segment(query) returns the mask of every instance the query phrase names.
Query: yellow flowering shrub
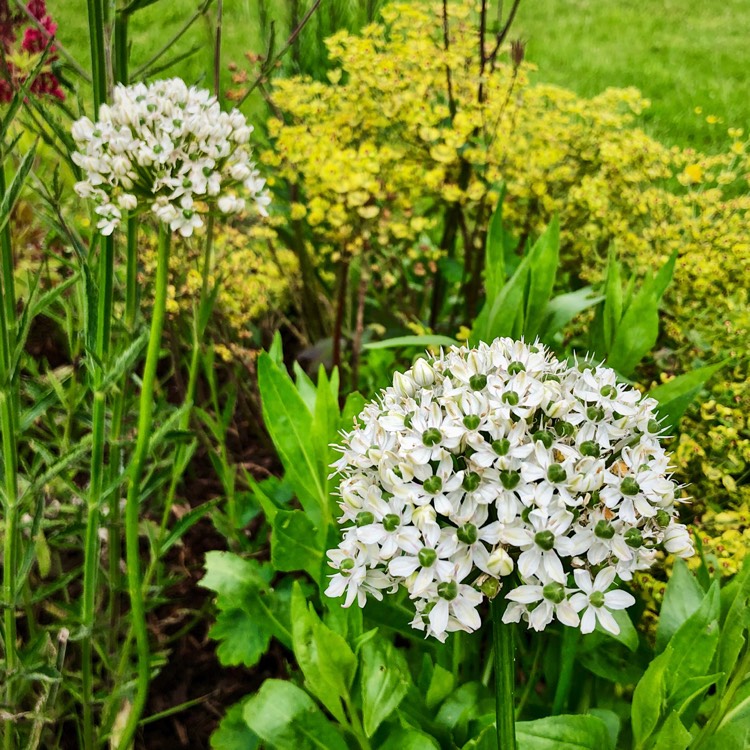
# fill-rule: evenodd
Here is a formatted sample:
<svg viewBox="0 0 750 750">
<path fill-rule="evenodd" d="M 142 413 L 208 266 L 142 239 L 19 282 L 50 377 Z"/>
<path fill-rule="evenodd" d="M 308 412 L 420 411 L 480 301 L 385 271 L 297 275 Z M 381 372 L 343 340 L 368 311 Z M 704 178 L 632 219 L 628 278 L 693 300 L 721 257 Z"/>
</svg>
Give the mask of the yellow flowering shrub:
<svg viewBox="0 0 750 750">
<path fill-rule="evenodd" d="M 217 226 L 214 241 L 214 264 L 209 280 L 212 289 L 218 282 L 219 288 L 210 323 L 219 335 L 214 337 L 217 354 L 226 360 L 243 355 L 250 346 L 253 335 L 252 326 L 266 321 L 272 324 L 278 321 L 278 316 L 285 308 L 296 283 L 297 263 L 295 255 L 280 242 L 273 225 L 278 219 L 273 219 L 246 227 L 223 224 Z M 168 313 L 175 318 L 185 317 L 188 321 L 198 300 L 203 282 L 202 269 L 205 235 L 197 233 L 195 238 L 178 243 L 170 258 L 170 279 L 167 306 Z M 155 239 L 152 237 L 145 243 L 143 253 L 144 272 L 148 278 L 155 272 L 156 258 Z"/>
<path fill-rule="evenodd" d="M 750 258 L 750 196 L 747 191 L 748 147 L 742 130 L 730 129 L 731 149 L 713 156 L 662 145 L 634 126 L 634 117 L 649 105 L 636 89 L 610 90 L 588 100 L 560 87 L 530 82 L 531 67 L 500 60 L 480 76 L 474 2 L 449 3 L 449 45 L 444 45 L 440 3 L 395 2 L 383 9 L 382 23 L 369 25 L 358 36 L 342 31 L 326 41 L 335 67 L 327 84 L 302 77 L 277 81 L 272 98 L 285 120 L 274 117 L 268 125 L 274 144 L 262 159 L 299 193 L 293 215 L 303 223 L 321 268 L 345 255 L 369 252 L 380 282 L 387 277 L 392 285 L 414 264 L 438 259 L 437 240 L 452 206 L 461 207 L 460 247 L 480 247 L 483 228 L 503 182 L 507 189 L 505 218 L 521 238 L 540 232 L 555 213 L 561 217 L 563 259 L 569 269 L 588 281 L 600 276 L 609 245 L 614 241 L 622 258 L 637 272 L 659 267 L 677 246 L 681 254 L 668 300 L 667 333 L 680 348 L 693 345 L 696 337 L 713 338 L 728 331 L 737 343 L 747 334 L 748 262 Z M 424 242 L 424 233 L 432 233 L 434 242 Z"/>
</svg>

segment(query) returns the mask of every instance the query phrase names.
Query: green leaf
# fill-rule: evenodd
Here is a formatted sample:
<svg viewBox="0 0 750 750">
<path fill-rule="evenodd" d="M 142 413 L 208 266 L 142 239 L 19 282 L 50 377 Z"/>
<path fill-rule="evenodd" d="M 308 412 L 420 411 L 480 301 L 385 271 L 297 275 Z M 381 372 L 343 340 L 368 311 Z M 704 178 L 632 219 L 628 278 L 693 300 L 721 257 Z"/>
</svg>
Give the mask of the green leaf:
<svg viewBox="0 0 750 750">
<path fill-rule="evenodd" d="M 426 334 L 424 335 L 407 335 L 364 344 L 362 348 L 368 350 L 413 347 L 417 347 L 424 348 L 432 346 L 440 346 L 447 347 L 457 345 L 459 342 L 447 336 L 439 335 Z"/>
<path fill-rule="evenodd" d="M 252 618 L 253 626 L 267 631 L 287 646 L 291 646 L 292 636 L 290 629 L 289 614 L 284 602 L 270 585 L 270 580 L 274 572 L 270 565 L 263 566 L 255 560 L 245 560 L 237 555 L 227 552 L 209 551 L 206 555 L 206 575 L 198 584 L 217 593 L 217 606 L 222 610 L 242 609 Z"/>
<path fill-rule="evenodd" d="M 613 610 L 611 613 L 619 626 L 620 630 L 617 635 L 611 633 L 602 628 L 597 620 L 596 629 L 610 638 L 622 643 L 630 652 L 635 652 L 638 647 L 638 634 L 628 614 L 627 610 Z"/>
<path fill-rule="evenodd" d="M 342 737 L 305 692 L 290 682 L 281 680 L 266 680 L 257 694 L 244 704 L 243 715 L 248 726 L 269 748 L 303 750 L 349 750 Z"/>
<path fill-rule="evenodd" d="M 273 567 L 280 571 L 293 571 L 304 570 L 317 582 L 320 577 L 323 553 L 316 544 L 317 535 L 315 527 L 303 511 L 298 510 L 286 511 L 281 510 L 276 512 L 273 521 L 271 540 L 271 559 Z"/>
<path fill-rule="evenodd" d="M 680 375 L 650 391 L 647 396 L 656 399 L 659 403 L 657 412 L 664 428 L 669 429 L 675 429 L 684 413 L 711 377 L 725 366 L 726 360 L 715 364 L 702 367 Z"/>
<path fill-rule="evenodd" d="M 559 295 L 550 300 L 546 306 L 544 313 L 544 317 L 539 330 L 539 337 L 544 343 L 549 343 L 556 333 L 562 329 L 581 312 L 600 303 L 604 298 L 595 294 L 590 286 L 571 292 Z"/>
<path fill-rule="evenodd" d="M 488 227 L 485 248 L 485 285 L 486 295 L 488 299 L 492 298 L 497 295 L 505 282 L 507 277 L 505 258 L 505 241 L 506 235 L 503 224 L 503 206 L 505 195 L 505 186 L 503 185 L 494 211 Z"/>
<path fill-rule="evenodd" d="M 310 413 L 314 413 L 316 398 L 316 386 L 307 374 L 302 368 L 296 360 L 293 365 L 295 376 L 295 383 L 298 391 L 305 403 Z"/>
<path fill-rule="evenodd" d="M 4 230 L 10 218 L 11 213 L 25 181 L 32 167 L 36 152 L 36 142 L 24 155 L 18 168 L 0 201 L 0 233 Z"/>
<path fill-rule="evenodd" d="M 440 747 L 435 740 L 422 732 L 412 729 L 410 730 L 399 728 L 389 734 L 384 744 L 380 745 L 378 750 L 440 750 Z"/>
<path fill-rule="evenodd" d="M 666 720 L 652 741 L 651 747 L 655 750 L 686 750 L 690 744 L 692 737 L 691 733 L 686 729 L 678 714 L 673 711 L 668 716 Z"/>
<path fill-rule="evenodd" d="M 396 709 L 407 692 L 411 683 L 411 676 L 402 652 L 381 636 L 377 635 L 362 645 L 362 676 L 361 680 L 364 729 L 367 736 L 371 737 L 383 721 Z"/>
<path fill-rule="evenodd" d="M 218 613 L 216 621 L 210 630 L 209 636 L 213 639 L 220 642 L 216 652 L 223 666 L 238 666 L 242 665 L 248 668 L 255 666 L 261 657 L 268 650 L 272 632 L 264 627 L 245 610 L 236 608 L 223 610 Z"/>
<path fill-rule="evenodd" d="M 747 640 L 746 630 L 750 625 L 750 557 L 746 557 L 741 571 L 735 579 L 736 593 L 728 609 L 720 636 L 717 654 L 717 669 L 724 673 L 723 677 L 719 680 L 717 688 L 720 695 L 724 692 L 728 680 L 735 668 L 741 651 Z"/>
<path fill-rule="evenodd" d="M 353 392 L 348 395 L 341 414 L 340 425 L 341 430 L 350 431 L 353 427 L 354 421 L 362 411 L 366 403 L 365 398 L 358 392 Z"/>
<path fill-rule="evenodd" d="M 311 440 L 313 421 L 313 416 L 286 372 L 273 362 L 269 354 L 261 353 L 258 362 L 258 378 L 264 421 L 284 467 L 286 475 L 304 509 L 318 529 L 328 526 L 328 512 L 327 474 L 321 475 L 317 449 Z"/>
<path fill-rule="evenodd" d="M 200 582 L 200 586 L 209 589 L 230 600 L 236 600 L 245 594 L 247 590 L 264 590 L 268 588 L 270 578 L 262 569 L 256 560 L 246 560 L 233 553 L 216 551 L 208 551 L 205 557 L 206 574 Z"/>
<path fill-rule="evenodd" d="M 259 745 L 259 739 L 249 728 L 243 716 L 244 708 L 248 698 L 233 705 L 229 709 L 216 730 L 212 733 L 210 741 L 212 750 L 256 750 Z"/>
<path fill-rule="evenodd" d="M 702 745 L 703 750 L 746 750 L 750 745 L 750 719 L 746 717 L 744 720 L 731 722 L 720 727 L 717 732 Z"/>
<path fill-rule="evenodd" d="M 298 582 L 295 582 L 292 589 L 291 610 L 293 645 L 295 656 L 305 678 L 306 686 L 323 704 L 340 723 L 345 724 L 347 720 L 342 699 L 347 703 L 357 664 L 356 657 L 343 637 L 326 626 L 305 599 Z"/>
<path fill-rule="evenodd" d="M 559 262 L 559 219 L 555 216 L 545 231 L 539 238 L 530 252 L 529 283 L 526 302 L 523 331 L 524 336 L 529 340 L 533 340 L 537 337 L 548 303 L 551 298 Z"/>
<path fill-rule="evenodd" d="M 652 661 L 643 677 L 636 686 L 633 696 L 631 708 L 631 721 L 635 743 L 634 748 L 643 748 L 644 743 L 656 728 L 663 711 L 666 698 L 666 672 L 669 659 L 671 655 L 671 649 L 669 645 L 666 650 Z"/>
<path fill-rule="evenodd" d="M 455 681 L 452 673 L 438 664 L 434 668 L 430 682 L 425 697 L 425 703 L 428 709 L 435 709 L 453 690 L 455 685 Z"/>
<path fill-rule="evenodd" d="M 688 568 L 684 560 L 677 558 L 665 592 L 656 632 L 656 647 L 657 653 L 663 651 L 667 643 L 687 619 L 699 609 L 704 597 L 704 592 Z"/>
<path fill-rule="evenodd" d="M 560 715 L 516 724 L 516 730 L 519 750 L 603 750 L 614 747 L 606 724 L 600 719 L 591 715 Z"/>
</svg>

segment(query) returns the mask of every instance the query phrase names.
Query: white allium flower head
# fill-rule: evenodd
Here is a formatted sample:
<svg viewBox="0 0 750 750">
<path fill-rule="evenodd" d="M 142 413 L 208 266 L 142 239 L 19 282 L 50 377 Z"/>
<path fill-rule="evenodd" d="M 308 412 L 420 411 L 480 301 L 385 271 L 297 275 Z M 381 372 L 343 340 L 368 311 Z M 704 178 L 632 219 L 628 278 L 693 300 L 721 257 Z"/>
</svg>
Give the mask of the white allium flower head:
<svg viewBox="0 0 750 750">
<path fill-rule="evenodd" d="M 130 211 L 150 210 L 158 220 L 184 236 L 189 236 L 203 224 L 201 213 L 216 208 L 227 215 L 244 211 L 248 199 L 260 215 L 266 216 L 270 198 L 247 145 L 253 129 L 238 110 L 223 113 L 217 100 L 208 91 L 188 86 L 179 78 L 115 87 L 111 105 L 102 105 L 96 123 L 84 117 L 73 124 L 71 132 L 78 149 L 71 157 L 84 173 L 84 179 L 74 186 L 79 196 L 92 199 L 97 203 L 98 229 L 104 235 L 111 234 L 121 221 L 120 208 Z"/>
<path fill-rule="evenodd" d="M 650 566 L 659 548 L 684 557 L 694 554 L 690 538 L 675 509 L 676 486 L 669 472 L 669 458 L 660 444 L 655 402 L 618 381 L 614 370 L 586 362 L 562 363 L 542 345 L 504 338 L 475 348 L 455 347 L 432 358 L 418 359 L 409 372 L 395 374 L 393 384 L 365 407 L 339 449 L 343 455 L 333 466 L 340 475 L 342 543 L 328 554 L 335 572 L 325 593 L 334 597 L 346 594 L 345 606 L 404 587 L 415 605 L 412 626 L 443 641 L 449 631 L 473 631 L 481 625 L 478 609 L 487 592 L 507 598 L 506 621 L 523 621 L 540 631 L 555 620 L 589 633 L 597 624 L 616 634 L 619 629 L 611 611 L 630 607 L 635 599 L 615 584 Z"/>
</svg>

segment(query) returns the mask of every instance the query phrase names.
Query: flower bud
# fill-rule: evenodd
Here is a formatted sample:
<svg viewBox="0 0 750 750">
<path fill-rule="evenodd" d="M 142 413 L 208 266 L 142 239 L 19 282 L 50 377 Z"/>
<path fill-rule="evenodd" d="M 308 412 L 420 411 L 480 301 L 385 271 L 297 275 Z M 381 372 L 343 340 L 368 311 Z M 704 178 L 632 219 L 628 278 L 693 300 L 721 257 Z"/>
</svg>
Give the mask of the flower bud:
<svg viewBox="0 0 750 750">
<path fill-rule="evenodd" d="M 435 375 L 433 369 L 424 358 L 419 358 L 412 368 L 412 373 L 414 380 L 419 386 L 424 387 L 428 386 L 434 383 L 435 379 Z"/>
<path fill-rule="evenodd" d="M 487 561 L 487 567 L 491 574 L 495 576 L 502 577 L 509 575 L 514 570 L 514 564 L 513 560 L 508 553 L 503 547 L 497 547 L 490 555 Z"/>
<path fill-rule="evenodd" d="M 687 529 L 683 524 L 673 523 L 664 532 L 663 544 L 665 549 L 668 553 L 676 555 L 680 557 L 688 557 L 694 554 L 693 546 Z"/>
</svg>

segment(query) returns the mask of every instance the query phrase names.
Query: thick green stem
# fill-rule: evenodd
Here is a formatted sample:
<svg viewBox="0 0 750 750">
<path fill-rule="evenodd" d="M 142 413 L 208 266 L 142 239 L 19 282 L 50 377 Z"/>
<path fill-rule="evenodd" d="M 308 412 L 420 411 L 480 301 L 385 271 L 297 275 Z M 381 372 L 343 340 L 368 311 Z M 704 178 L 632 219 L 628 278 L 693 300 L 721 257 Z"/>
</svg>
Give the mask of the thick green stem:
<svg viewBox="0 0 750 750">
<path fill-rule="evenodd" d="M 119 633 L 118 626 L 120 611 L 121 574 L 120 565 L 122 541 L 121 534 L 120 492 L 119 487 L 113 490 L 110 498 L 108 522 L 109 530 L 109 582 L 110 592 L 108 617 L 110 653 L 115 654 L 118 648 Z M 128 338 L 132 340 L 135 334 L 137 307 L 137 250 L 138 222 L 136 216 L 130 215 L 127 221 L 126 290 L 125 311 L 125 327 Z M 110 487 L 115 483 L 120 470 L 121 452 L 119 443 L 122 435 L 123 422 L 128 394 L 128 373 L 122 377 L 113 405 L 110 435 L 109 477 Z"/>
<path fill-rule="evenodd" d="M 97 741 L 94 726 L 93 697 L 93 645 L 95 618 L 95 607 L 100 555 L 99 533 L 102 497 L 104 482 L 104 450 L 106 435 L 106 401 L 102 386 L 110 347 L 113 298 L 114 254 L 114 241 L 112 237 L 104 237 L 101 242 L 101 252 L 99 260 L 99 280 L 95 350 L 94 396 L 92 414 L 92 448 L 90 478 L 87 508 L 87 520 L 84 544 L 84 572 L 82 606 L 82 623 L 84 634 L 82 641 L 82 664 L 83 742 L 85 750 L 93 750 Z"/>
<path fill-rule="evenodd" d="M 141 388 L 137 438 L 128 484 L 125 525 L 128 586 L 131 604 L 131 620 L 136 639 L 137 653 L 137 674 L 136 691 L 128 718 L 119 743 L 119 750 L 125 750 L 132 745 L 136 730 L 146 702 L 150 676 L 150 655 L 146 620 L 143 585 L 140 574 L 139 529 L 141 481 L 146 461 L 152 424 L 157 367 L 161 345 L 167 297 L 167 285 L 169 270 L 170 236 L 168 228 L 160 228 L 157 268 L 150 334 Z"/>
<path fill-rule="evenodd" d="M 207 323 L 210 291 L 210 279 L 213 263 L 214 216 L 210 213 L 207 222 L 202 269 L 202 282 L 200 295 L 193 321 L 193 339 L 187 386 L 184 398 L 184 410 L 181 416 L 179 427 L 180 431 L 186 431 L 189 426 L 195 398 L 203 339 Z M 181 478 L 181 468 L 186 448 L 181 443 L 177 449 L 176 455 L 172 463 L 172 474 L 163 511 L 159 537 L 159 546 L 164 535 L 174 501 L 177 486 Z"/>
<path fill-rule="evenodd" d="M 552 714 L 556 715 L 564 712 L 568 707 L 569 697 L 580 632 L 577 628 L 564 626 L 563 631 L 560 664 L 561 664 L 560 673 L 553 701 Z"/>
<path fill-rule="evenodd" d="M 499 750 L 516 750 L 515 728 L 514 688 L 515 684 L 514 627 L 512 623 L 508 624 L 503 623 L 502 619 L 506 606 L 506 601 L 498 594 L 492 601 L 491 608 L 493 632 L 494 672 L 496 712 L 496 729 L 498 746 Z"/>
<path fill-rule="evenodd" d="M 11 713 L 15 708 L 15 674 L 18 664 L 16 649 L 17 636 L 16 627 L 16 562 L 18 558 L 18 520 L 19 516 L 18 491 L 17 423 L 15 389 L 12 376 L 12 363 L 15 321 L 14 267 L 10 232 L 7 224 L 0 237 L 0 247 L 2 251 L 2 283 L 0 289 L 3 298 L 0 304 L 0 429 L 2 433 L 3 469 L 4 474 L 3 503 L 5 522 L 3 545 L 3 587 L 4 629 L 3 633 L 6 677 L 5 690 L 5 703 Z M 4 749 L 10 750 L 14 748 L 14 722 L 10 719 L 4 722 Z M 0 200 L 5 194 L 4 166 L 0 165 Z"/>
<path fill-rule="evenodd" d="M 105 102 L 107 89 L 104 32 L 104 19 L 103 0 L 87 0 L 88 21 L 91 52 L 91 57 L 94 105 L 94 116 L 98 117 L 99 108 Z"/>
</svg>

